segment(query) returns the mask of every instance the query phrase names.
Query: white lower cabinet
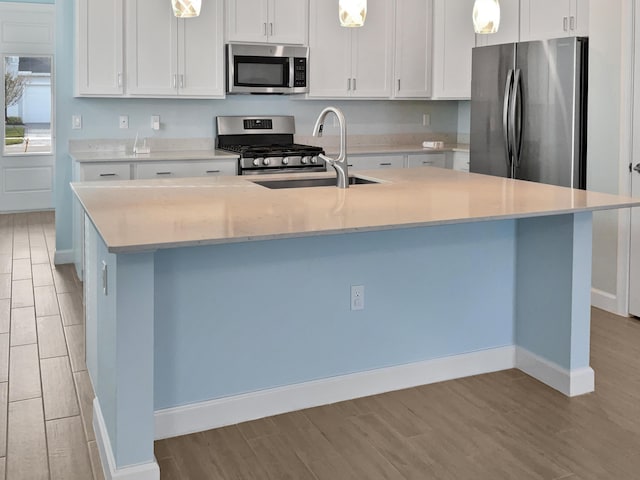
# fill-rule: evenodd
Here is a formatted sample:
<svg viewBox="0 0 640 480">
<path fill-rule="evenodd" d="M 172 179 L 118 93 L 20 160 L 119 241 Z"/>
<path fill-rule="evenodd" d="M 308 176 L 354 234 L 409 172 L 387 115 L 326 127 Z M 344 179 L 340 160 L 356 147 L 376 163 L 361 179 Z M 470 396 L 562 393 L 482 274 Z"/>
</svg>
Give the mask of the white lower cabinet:
<svg viewBox="0 0 640 480">
<path fill-rule="evenodd" d="M 349 169 L 354 170 L 378 169 L 389 168 L 402 168 L 404 165 L 404 155 L 348 155 L 348 165 Z"/>
<path fill-rule="evenodd" d="M 469 172 L 469 165 L 470 159 L 469 152 L 453 151 L 451 154 L 452 160 L 451 162 L 453 170 L 461 171 L 465 172 Z"/>
<path fill-rule="evenodd" d="M 191 162 L 151 162 L 137 163 L 135 171 L 135 179 L 170 178 L 195 177 L 207 176 L 230 175 L 236 175 L 237 167 L 237 160 L 219 160 L 221 161 Z"/>
<path fill-rule="evenodd" d="M 446 167 L 446 153 L 426 153 L 424 154 L 409 154 L 408 157 L 407 166 L 410 168 L 415 167 L 428 166 L 444 168 Z"/>
<path fill-rule="evenodd" d="M 131 173 L 131 163 L 116 163 L 92 164 L 83 165 L 80 169 L 79 181 L 104 181 L 129 180 L 132 178 Z"/>
</svg>

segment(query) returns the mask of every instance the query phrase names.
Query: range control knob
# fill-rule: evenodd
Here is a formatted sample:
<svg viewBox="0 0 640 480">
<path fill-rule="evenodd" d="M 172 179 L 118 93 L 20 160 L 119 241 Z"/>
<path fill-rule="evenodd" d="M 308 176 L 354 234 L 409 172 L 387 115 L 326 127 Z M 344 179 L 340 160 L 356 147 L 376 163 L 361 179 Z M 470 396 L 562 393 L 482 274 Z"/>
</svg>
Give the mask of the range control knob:
<svg viewBox="0 0 640 480">
<path fill-rule="evenodd" d="M 310 159 L 311 158 L 307 156 L 303 156 L 305 157 L 302 157 L 301 162 L 303 164 L 308 164 Z"/>
<path fill-rule="evenodd" d="M 257 158 L 253 160 L 253 165 L 255 166 L 259 166 L 260 164 L 261 163 L 259 158 Z"/>
<path fill-rule="evenodd" d="M 313 164 L 317 164 L 318 162 L 318 158 L 319 157 L 315 156 L 311 158 L 311 163 Z"/>
<path fill-rule="evenodd" d="M 282 160 L 282 164 L 284 165 L 288 165 L 290 161 L 288 157 L 284 157 Z"/>
<path fill-rule="evenodd" d="M 269 158 L 265 158 L 263 161 L 263 163 L 266 167 L 267 166 L 271 164 L 271 160 Z"/>
</svg>

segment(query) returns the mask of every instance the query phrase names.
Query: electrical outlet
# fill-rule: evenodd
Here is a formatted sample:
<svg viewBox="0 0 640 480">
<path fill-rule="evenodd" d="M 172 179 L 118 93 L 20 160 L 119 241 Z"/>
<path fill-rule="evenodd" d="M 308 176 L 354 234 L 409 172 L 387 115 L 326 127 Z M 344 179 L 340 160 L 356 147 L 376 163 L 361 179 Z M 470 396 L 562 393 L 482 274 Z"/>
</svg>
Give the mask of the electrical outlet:
<svg viewBox="0 0 640 480">
<path fill-rule="evenodd" d="M 430 114 L 426 113 L 423 114 L 422 122 L 423 126 L 430 126 Z"/>
<path fill-rule="evenodd" d="M 129 119 L 128 115 L 120 115 L 119 120 L 119 125 L 120 129 L 128 129 L 129 127 Z"/>
<path fill-rule="evenodd" d="M 364 310 L 365 303 L 364 294 L 364 290 L 365 288 L 362 284 L 357 286 L 351 286 L 351 310 L 353 311 L 360 310 Z"/>
<path fill-rule="evenodd" d="M 82 129 L 82 116 L 80 115 L 72 115 L 72 129 Z"/>
<path fill-rule="evenodd" d="M 160 116 L 158 115 L 152 115 L 151 118 L 151 126 L 152 130 L 160 130 Z"/>
</svg>

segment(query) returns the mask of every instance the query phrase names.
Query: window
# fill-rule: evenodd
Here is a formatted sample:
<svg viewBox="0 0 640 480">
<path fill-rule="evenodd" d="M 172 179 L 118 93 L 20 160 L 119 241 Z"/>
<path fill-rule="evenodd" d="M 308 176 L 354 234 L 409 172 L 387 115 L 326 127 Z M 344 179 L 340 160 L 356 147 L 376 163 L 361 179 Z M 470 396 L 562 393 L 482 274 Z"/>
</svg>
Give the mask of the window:
<svg viewBox="0 0 640 480">
<path fill-rule="evenodd" d="M 14 155 L 51 154 L 52 148 L 52 56 L 17 56 L 5 55 L 4 60 L 4 94 L 5 136 L 4 155 Z"/>
</svg>

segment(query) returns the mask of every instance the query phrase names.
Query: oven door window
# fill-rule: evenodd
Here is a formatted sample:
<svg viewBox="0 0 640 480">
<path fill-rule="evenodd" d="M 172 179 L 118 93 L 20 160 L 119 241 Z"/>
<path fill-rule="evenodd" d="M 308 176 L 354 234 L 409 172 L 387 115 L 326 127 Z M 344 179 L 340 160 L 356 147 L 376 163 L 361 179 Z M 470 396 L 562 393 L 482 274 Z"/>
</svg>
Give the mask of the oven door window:
<svg viewBox="0 0 640 480">
<path fill-rule="evenodd" d="M 236 56 L 234 59 L 235 68 L 234 81 L 235 86 L 258 87 L 289 87 L 289 58 L 285 57 L 266 57 Z"/>
</svg>

